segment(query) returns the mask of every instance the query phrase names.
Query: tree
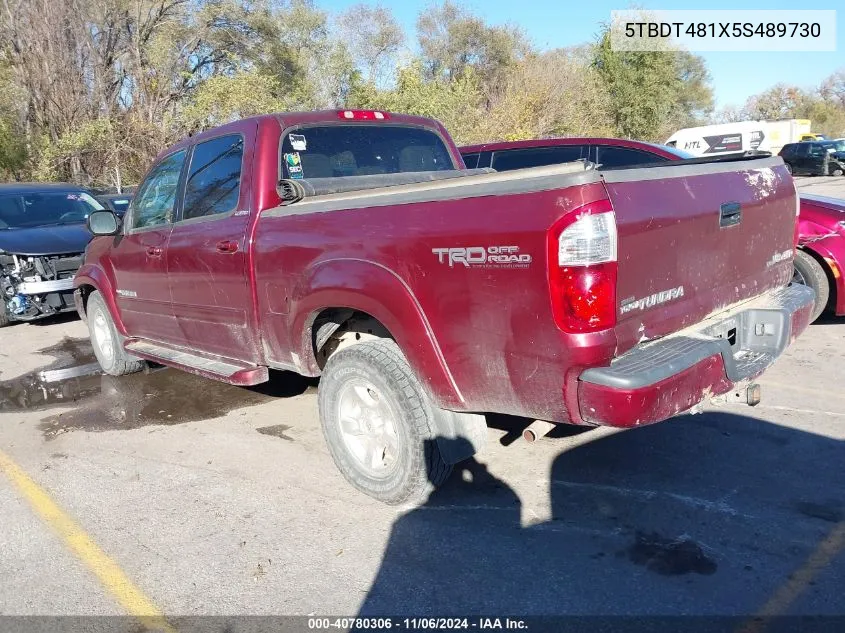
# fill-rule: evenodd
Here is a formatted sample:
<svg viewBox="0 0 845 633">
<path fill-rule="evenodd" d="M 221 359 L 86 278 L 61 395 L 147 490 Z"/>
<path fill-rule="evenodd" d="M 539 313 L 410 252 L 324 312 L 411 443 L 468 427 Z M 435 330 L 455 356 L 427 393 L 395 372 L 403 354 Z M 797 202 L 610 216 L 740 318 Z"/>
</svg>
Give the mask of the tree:
<svg viewBox="0 0 845 633">
<path fill-rule="evenodd" d="M 364 80 L 371 82 L 380 87 L 389 75 L 393 73 L 397 54 L 403 45 L 405 37 L 402 29 L 390 10 L 380 5 L 372 6 L 360 4 L 351 7 L 344 13 L 339 16 L 338 21 L 340 33 Z"/>
<path fill-rule="evenodd" d="M 481 119 L 473 140 L 479 141 L 493 139 L 516 140 L 556 136 L 611 135 L 613 131 L 609 97 L 597 72 L 578 58 L 577 51 L 557 50 L 548 53 L 532 55 L 512 66 L 507 72 L 501 85 L 491 98 L 488 110 Z"/>
<path fill-rule="evenodd" d="M 459 144 L 475 141 L 478 122 L 483 115 L 481 107 L 482 95 L 479 81 L 472 69 L 468 69 L 459 77 L 451 81 L 444 79 L 428 79 L 422 61 L 417 60 L 399 70 L 395 88 L 388 90 L 378 90 L 371 84 L 361 85 L 350 97 L 350 106 L 355 107 L 406 113 L 429 117 L 441 121 Z"/>
<path fill-rule="evenodd" d="M 507 66 L 521 58 L 530 50 L 526 37 L 518 28 L 511 26 L 489 26 L 479 19 L 447 0 L 440 5 L 432 5 L 420 13 L 417 22 L 417 36 L 427 77 L 434 79 L 454 79 L 461 76 L 471 66 L 485 86 L 493 84 Z"/>
<path fill-rule="evenodd" d="M 712 92 L 706 67 L 702 59 L 688 53 L 671 50 L 661 51 L 614 51 L 611 46 L 611 26 L 606 25 L 594 49 L 593 66 L 599 73 L 610 94 L 612 114 L 617 134 L 626 137 L 647 140 L 661 140 L 672 130 L 698 121 L 712 110 Z"/>
<path fill-rule="evenodd" d="M 808 107 L 810 99 L 809 95 L 797 87 L 784 84 L 778 84 L 760 94 L 752 97 L 747 102 L 745 108 L 749 115 L 754 119 L 773 120 L 801 117 Z"/>
</svg>

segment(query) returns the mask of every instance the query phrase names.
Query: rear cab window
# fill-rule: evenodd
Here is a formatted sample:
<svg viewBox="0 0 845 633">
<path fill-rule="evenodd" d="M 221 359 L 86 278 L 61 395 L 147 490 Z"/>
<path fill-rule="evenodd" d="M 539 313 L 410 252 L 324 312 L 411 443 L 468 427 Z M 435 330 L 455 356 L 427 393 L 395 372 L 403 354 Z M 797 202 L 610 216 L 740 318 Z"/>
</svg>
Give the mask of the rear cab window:
<svg viewBox="0 0 845 633">
<path fill-rule="evenodd" d="M 323 124 L 298 126 L 285 131 L 281 146 L 281 172 L 284 178 L 294 179 L 309 178 L 326 178 L 415 172 L 452 170 L 456 168 L 446 143 L 435 131 L 420 127 L 400 125 L 352 124 Z"/>
</svg>

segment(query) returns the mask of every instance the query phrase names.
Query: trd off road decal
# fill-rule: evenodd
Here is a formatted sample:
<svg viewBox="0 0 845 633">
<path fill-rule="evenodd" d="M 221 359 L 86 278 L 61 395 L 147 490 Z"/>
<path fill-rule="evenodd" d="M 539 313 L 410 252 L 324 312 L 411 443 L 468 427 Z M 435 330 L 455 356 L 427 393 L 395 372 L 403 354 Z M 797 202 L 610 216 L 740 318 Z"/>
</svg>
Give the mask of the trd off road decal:
<svg viewBox="0 0 845 633">
<path fill-rule="evenodd" d="M 475 247 L 433 248 L 431 252 L 438 257 L 439 264 L 447 264 L 450 268 L 459 265 L 469 268 L 528 268 L 532 261 L 532 255 L 520 252 L 519 246 L 490 246 L 486 247 L 479 246 Z"/>
</svg>

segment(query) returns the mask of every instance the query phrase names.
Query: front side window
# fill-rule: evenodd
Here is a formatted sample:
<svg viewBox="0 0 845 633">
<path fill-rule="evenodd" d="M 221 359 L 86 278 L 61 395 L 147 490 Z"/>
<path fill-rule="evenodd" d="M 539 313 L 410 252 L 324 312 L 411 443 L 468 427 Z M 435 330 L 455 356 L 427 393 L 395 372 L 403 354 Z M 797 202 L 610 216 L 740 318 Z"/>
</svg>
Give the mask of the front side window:
<svg viewBox="0 0 845 633">
<path fill-rule="evenodd" d="M 50 191 L 0 195 L 0 229 L 12 229 L 83 223 L 92 211 L 104 209 L 102 205 L 91 196 L 83 191 L 70 191 L 60 192 Z"/>
<path fill-rule="evenodd" d="M 131 223 L 130 228 L 147 228 L 172 223 L 180 174 L 184 163 L 186 154 L 184 149 L 165 158 L 153 168 L 139 189 L 131 204 Z"/>
<path fill-rule="evenodd" d="M 561 146 L 504 150 L 493 152 L 492 167 L 497 171 L 507 171 L 517 169 L 550 165 L 575 161 L 582 158 L 582 146 L 578 145 L 559 145 Z"/>
<path fill-rule="evenodd" d="M 231 135 L 213 139 L 199 144 L 194 149 L 186 183 L 182 219 L 186 220 L 198 217 L 210 216 L 232 212 L 237 208 L 239 198 L 244 142 L 240 135 Z"/>
<path fill-rule="evenodd" d="M 283 177 L 293 179 L 339 177 L 431 171 L 453 170 L 455 166 L 448 148 L 438 134 L 429 129 L 396 125 L 350 124 L 331 124 L 319 126 L 304 127 L 286 132 L 282 141 L 282 153 L 281 160 Z"/>
<path fill-rule="evenodd" d="M 823 157 L 826 153 L 826 149 L 822 145 L 813 143 L 809 149 L 809 156 L 814 157 Z"/>
</svg>

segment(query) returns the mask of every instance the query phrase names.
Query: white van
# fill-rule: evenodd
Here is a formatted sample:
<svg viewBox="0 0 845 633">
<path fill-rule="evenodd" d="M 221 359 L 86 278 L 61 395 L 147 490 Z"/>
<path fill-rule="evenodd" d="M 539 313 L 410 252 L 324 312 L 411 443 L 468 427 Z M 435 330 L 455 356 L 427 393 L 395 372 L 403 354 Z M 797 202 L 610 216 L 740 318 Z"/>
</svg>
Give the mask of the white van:
<svg viewBox="0 0 845 633">
<path fill-rule="evenodd" d="M 760 151 L 770 152 L 775 155 L 785 144 L 799 141 L 801 136 L 810 132 L 811 120 L 796 120 L 774 121 L 747 121 L 703 126 L 679 130 L 667 139 L 666 144 L 699 156 Z"/>
</svg>

